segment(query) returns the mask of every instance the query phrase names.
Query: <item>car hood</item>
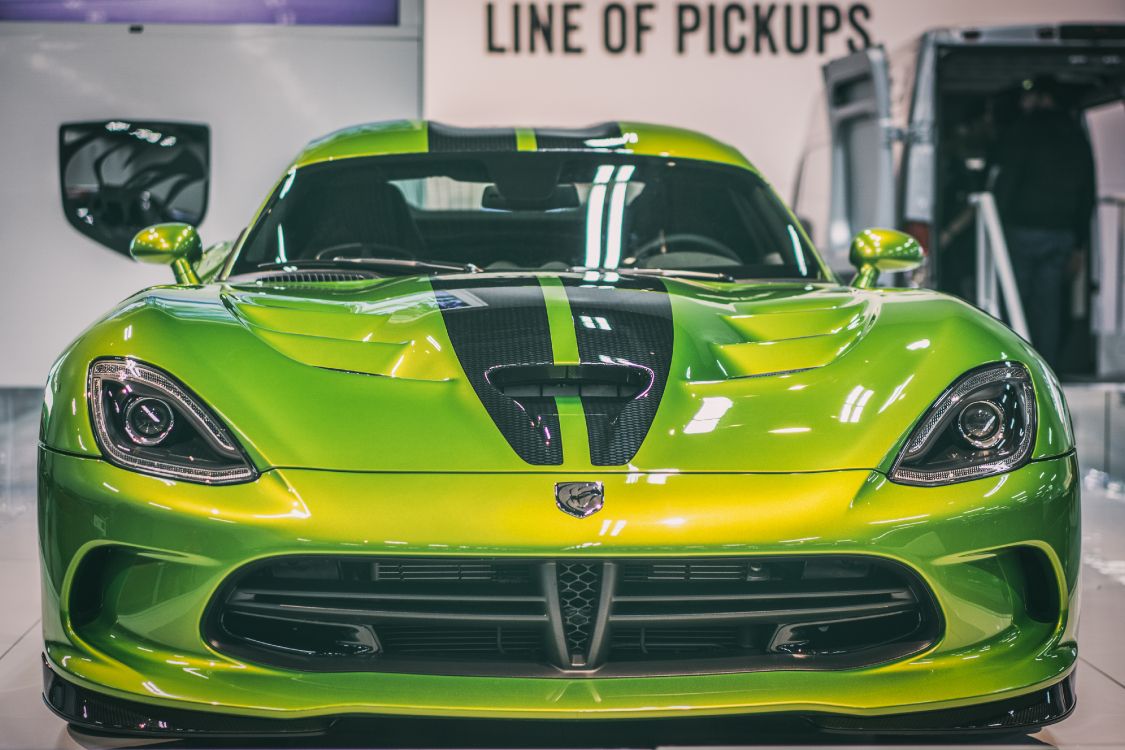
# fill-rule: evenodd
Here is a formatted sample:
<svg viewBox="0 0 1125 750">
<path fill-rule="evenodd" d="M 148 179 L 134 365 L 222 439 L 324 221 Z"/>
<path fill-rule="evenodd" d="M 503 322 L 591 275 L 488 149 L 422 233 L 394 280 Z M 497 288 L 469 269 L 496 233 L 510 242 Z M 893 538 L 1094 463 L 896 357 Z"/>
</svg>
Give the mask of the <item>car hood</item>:
<svg viewBox="0 0 1125 750">
<path fill-rule="evenodd" d="M 957 300 L 929 291 L 860 290 L 823 283 L 730 284 L 592 274 L 469 274 L 326 283 L 269 281 L 151 289 L 127 301 L 81 338 L 53 371 L 47 404 L 62 402 L 69 382 L 76 401 L 82 397 L 88 363 L 99 356 L 135 357 L 176 375 L 227 423 L 259 467 L 300 467 L 350 471 L 787 472 L 886 468 L 917 418 L 960 373 L 985 362 L 1016 358 L 1031 364 L 1036 379 L 1049 388 L 1032 352 L 1003 326 Z M 88 423 L 57 427 L 63 420 L 48 420 L 47 442 L 75 452 L 97 453 Z M 1060 448 L 1060 437 L 1040 441 L 1040 454 Z"/>
</svg>

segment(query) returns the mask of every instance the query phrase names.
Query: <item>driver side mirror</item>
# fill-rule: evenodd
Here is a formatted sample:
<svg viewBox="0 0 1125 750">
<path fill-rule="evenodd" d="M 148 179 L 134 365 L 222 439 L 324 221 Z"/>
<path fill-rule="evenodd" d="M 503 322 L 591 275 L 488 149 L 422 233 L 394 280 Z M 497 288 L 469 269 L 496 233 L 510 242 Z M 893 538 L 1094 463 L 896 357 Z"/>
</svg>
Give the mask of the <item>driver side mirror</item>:
<svg viewBox="0 0 1125 750">
<path fill-rule="evenodd" d="M 850 263 L 857 269 L 857 274 L 852 283 L 856 288 L 870 288 L 876 285 L 880 273 L 909 271 L 919 267 L 925 259 L 925 251 L 919 242 L 906 233 L 892 229 L 874 228 L 859 232 L 852 241 L 849 254 Z"/>
<path fill-rule="evenodd" d="M 130 244 L 129 251 L 131 257 L 140 262 L 170 265 L 179 284 L 199 284 L 200 280 L 193 267 L 202 258 L 202 244 L 196 229 L 190 225 L 181 223 L 164 223 L 151 226 L 137 233 Z"/>
</svg>

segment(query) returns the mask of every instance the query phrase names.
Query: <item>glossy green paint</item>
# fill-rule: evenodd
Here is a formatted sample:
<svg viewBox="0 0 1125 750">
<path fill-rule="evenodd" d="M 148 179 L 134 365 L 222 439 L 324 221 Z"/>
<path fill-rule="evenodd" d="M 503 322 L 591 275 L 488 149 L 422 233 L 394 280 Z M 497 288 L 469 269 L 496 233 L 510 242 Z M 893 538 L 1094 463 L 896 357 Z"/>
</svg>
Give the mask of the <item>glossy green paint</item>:
<svg viewBox="0 0 1125 750">
<path fill-rule="evenodd" d="M 45 642 L 48 661 L 64 677 L 98 691 L 157 704 L 260 716 L 366 713 L 583 718 L 812 710 L 868 715 L 957 706 L 1029 692 L 1069 674 L 1076 661 L 1079 487 L 1068 415 L 1058 384 L 1040 358 L 1006 327 L 961 301 L 929 291 L 852 288 L 826 283 L 723 283 L 665 279 L 666 292 L 607 290 L 607 294 L 669 294 L 674 330 L 671 374 L 652 428 L 632 463 L 619 467 L 591 466 L 582 409 L 575 399 L 558 399 L 565 460 L 561 466 L 533 467 L 520 460 L 488 417 L 455 356 L 430 282 L 424 276 L 294 287 L 239 283 L 209 271 L 213 283 L 156 286 L 127 299 L 84 333 L 54 364 L 45 391 L 39 485 Z M 215 653 L 200 637 L 202 611 L 222 580 L 239 566 L 266 556 L 295 553 L 604 557 L 680 555 L 862 553 L 890 557 L 912 566 L 932 587 L 945 619 L 944 635 L 930 651 L 896 662 L 844 672 L 788 671 L 672 677 L 522 679 L 366 673 L 299 673 L 266 668 Z M 261 473 L 252 483 L 212 487 L 150 477 L 112 466 L 100 457 L 86 405 L 86 373 L 94 358 L 134 357 L 174 373 L 224 420 Z M 885 476 L 912 427 L 940 393 L 967 369 L 1004 359 L 1024 362 L 1032 375 L 1039 416 L 1033 462 L 1007 474 L 936 489 L 892 484 Z M 349 129 L 311 144 L 294 163 L 426 150 L 425 123 L 393 123 Z M 712 159 L 751 168 L 735 151 L 683 131 L 622 124 L 636 153 Z M 1029 546 L 1044 552 L 1057 578 L 1062 610 L 1053 624 L 1028 619 L 1014 550 Z M 76 627 L 67 602 L 83 555 L 105 544 L 115 548 L 102 618 Z M 558 274 L 523 274 L 544 290 L 555 362 L 578 362 L 573 316 Z M 597 477 L 606 487 L 606 509 L 581 521 L 555 509 L 554 482 Z M 843 409 L 869 390 L 862 414 Z M 606 518 L 621 531 L 607 536 Z"/>
<path fill-rule="evenodd" d="M 428 151 L 428 125 L 425 121 L 401 120 L 358 125 L 339 130 L 312 141 L 302 150 L 294 160 L 291 167 L 299 167 L 324 161 L 361 156 L 397 155 L 415 153 L 424 153 Z"/>
<path fill-rule="evenodd" d="M 605 476 L 607 506 L 601 513 L 581 521 L 557 512 L 552 497 L 555 480 L 588 478 L 588 472 L 443 475 L 270 470 L 249 486 L 205 487 L 145 477 L 90 459 L 44 451 L 41 462 L 45 576 L 44 625 L 48 659 L 67 678 L 104 692 L 160 704 L 256 715 L 304 715 L 347 712 L 575 718 L 803 710 L 872 714 L 960 705 L 1022 693 L 1060 678 L 1074 667 L 1078 552 L 1078 480 L 1073 456 L 1036 462 L 1011 474 L 938 489 L 897 486 L 875 471 L 787 474 L 691 474 L 671 472 Z M 583 556 L 680 555 L 689 546 L 693 555 L 863 553 L 887 556 L 910 564 L 929 582 L 946 616 L 945 636 L 933 650 L 898 662 L 843 672 L 794 671 L 648 678 L 522 679 L 364 673 L 315 674 L 265 668 L 216 653 L 203 642 L 198 629 L 206 602 L 226 575 L 249 560 L 284 553 L 458 554 Z M 128 550 L 111 575 L 106 617 L 76 630 L 69 622 L 66 602 L 76 561 L 84 552 L 106 543 Z M 1022 582 L 1005 561 L 1013 548 L 1028 545 L 1045 550 L 1061 581 L 1064 610 L 1058 623 L 1034 623 L 1023 614 Z M 603 532 L 607 517 L 622 529 L 615 537 Z"/>
<path fill-rule="evenodd" d="M 853 283 L 858 288 L 869 288 L 875 286 L 880 273 L 909 271 L 919 267 L 925 259 L 925 252 L 921 245 L 911 236 L 898 230 L 873 228 L 864 230 L 858 233 L 850 246 L 849 261 L 857 270 L 857 275 Z"/>
<path fill-rule="evenodd" d="M 203 254 L 202 242 L 194 227 L 181 223 L 164 223 L 151 226 L 138 232 L 131 242 L 129 250 L 131 256 L 137 261 L 171 266 L 177 281 L 182 284 L 197 284 L 201 281 L 194 267 L 201 261 Z"/>
<path fill-rule="evenodd" d="M 560 278 L 545 276 L 539 279 L 545 303 L 552 344 L 554 364 L 581 364 L 576 334 L 575 334 L 573 317 L 568 303 L 565 289 Z"/>
<path fill-rule="evenodd" d="M 402 277 L 319 289 L 219 283 L 198 287 L 155 287 L 128 299 L 85 334 L 61 359 L 49 378 L 45 440 L 55 450 L 90 456 L 99 455 L 84 405 L 87 368 L 99 356 L 135 357 L 178 375 L 226 421 L 259 468 L 299 467 L 354 471 L 528 471 L 492 422 L 460 368 L 427 278 Z M 637 470 L 788 472 L 888 468 L 913 423 L 959 374 L 984 363 L 1013 359 L 1029 364 L 1039 402 L 1037 458 L 1063 455 L 1074 447 L 1056 381 L 1031 349 L 1007 328 L 962 302 L 930 291 L 860 290 L 828 284 L 721 284 L 667 279 L 675 335 L 671 375 L 650 433 L 630 466 Z M 560 332 L 570 329 L 558 319 L 569 315 L 564 298 L 549 305 L 556 355 L 570 362 L 578 353 Z M 709 431 L 687 429 L 709 396 L 727 400 L 730 406 Z M 850 393 L 871 390 L 862 416 L 840 419 Z M 588 457 L 569 454 L 565 467 L 605 472 L 629 470 L 590 466 Z M 433 434 L 443 434 L 443 451 L 433 454 Z M 550 300 L 554 280 L 547 274 L 541 278 Z M 610 294 L 648 294 L 653 292 L 613 290 Z"/>
<path fill-rule="evenodd" d="M 529 128 L 516 128 L 515 132 L 516 136 L 516 147 L 518 151 L 533 151 L 537 150 L 537 140 L 533 129 Z"/>
<path fill-rule="evenodd" d="M 311 142 L 296 157 L 291 166 L 298 167 L 329 160 L 362 156 L 395 155 L 428 152 L 428 121 L 400 120 L 354 126 L 339 130 Z M 604 146 L 604 150 L 674 158 L 698 159 L 753 169 L 749 161 L 734 148 L 702 133 L 681 128 L 637 122 L 620 122 L 622 137 L 616 142 Z M 517 146 L 520 150 L 534 150 L 534 130 L 529 128 L 516 128 Z"/>
<path fill-rule="evenodd" d="M 758 170 L 735 148 L 699 132 L 666 126 L 634 122 L 620 122 L 624 142 L 621 147 L 625 151 L 644 156 L 655 156 L 704 160 L 749 169 L 758 175 Z"/>
</svg>

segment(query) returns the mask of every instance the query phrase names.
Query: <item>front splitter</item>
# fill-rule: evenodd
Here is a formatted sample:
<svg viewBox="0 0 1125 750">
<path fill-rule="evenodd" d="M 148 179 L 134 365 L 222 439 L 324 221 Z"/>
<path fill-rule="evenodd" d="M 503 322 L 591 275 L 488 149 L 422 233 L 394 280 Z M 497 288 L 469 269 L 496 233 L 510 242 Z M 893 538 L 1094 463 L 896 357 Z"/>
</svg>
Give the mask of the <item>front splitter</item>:
<svg viewBox="0 0 1125 750">
<path fill-rule="evenodd" d="M 340 720 L 358 718 L 348 715 L 285 719 L 250 717 L 211 712 L 160 707 L 113 697 L 75 685 L 57 675 L 43 657 L 44 700 L 52 711 L 72 725 L 85 731 L 123 735 L 162 738 L 199 736 L 232 738 L 309 736 L 328 733 Z M 878 716 L 857 716 L 823 713 L 788 713 L 771 715 L 804 721 L 813 728 L 836 733 L 891 735 L 1002 733 L 1030 732 L 1066 718 L 1077 705 L 1072 671 L 1062 680 L 1046 688 L 1014 698 L 959 708 Z M 682 719 L 661 718 L 644 720 L 594 720 L 599 726 L 645 722 L 676 722 Z M 573 727 L 575 720 L 532 720 L 539 726 L 550 724 Z M 457 721 L 470 724 L 503 721 L 495 719 L 466 719 Z M 364 716 L 359 720 L 377 722 L 380 717 Z M 754 714 L 755 719 L 770 718 L 770 714 Z M 530 723 L 521 719 L 514 723 Z"/>
</svg>

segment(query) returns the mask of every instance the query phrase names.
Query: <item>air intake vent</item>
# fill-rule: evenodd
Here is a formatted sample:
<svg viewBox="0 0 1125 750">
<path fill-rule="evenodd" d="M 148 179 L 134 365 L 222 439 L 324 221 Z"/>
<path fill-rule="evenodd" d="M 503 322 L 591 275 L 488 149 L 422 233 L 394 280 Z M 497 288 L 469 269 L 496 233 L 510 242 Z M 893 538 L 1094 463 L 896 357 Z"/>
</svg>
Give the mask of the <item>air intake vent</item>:
<svg viewBox="0 0 1125 750">
<path fill-rule="evenodd" d="M 641 367 L 609 364 L 555 365 L 508 365 L 491 368 L 484 375 L 489 384 L 511 399 L 548 398 L 559 396 L 579 396 L 585 399 L 611 399 L 626 401 L 638 397 L 651 387 L 654 373 Z"/>
<path fill-rule="evenodd" d="M 481 658 L 497 658 L 514 657 L 534 659 L 542 658 L 543 644 L 539 628 L 514 625 L 476 626 L 388 625 L 379 628 L 380 643 L 385 654 L 430 658 L 446 655 L 452 658 L 464 658 L 471 655 Z"/>
<path fill-rule="evenodd" d="M 398 581 L 442 581 L 446 582 L 475 581 L 508 584 L 520 583 L 527 584 L 531 579 L 531 565 L 496 564 L 486 561 L 465 561 L 451 560 L 447 562 L 438 560 L 417 561 L 413 560 L 381 560 L 373 563 L 373 578 L 375 582 Z"/>
<path fill-rule="evenodd" d="M 697 658 L 726 655 L 761 643 L 761 637 L 756 637 L 751 628 L 735 626 L 700 627 L 653 626 L 649 627 L 622 627 L 614 630 L 610 645 L 611 652 L 620 657 L 636 659 Z"/>
<path fill-rule="evenodd" d="M 284 284 L 288 285 L 301 284 L 320 284 L 351 281 L 359 281 L 372 280 L 378 278 L 375 274 L 361 271 L 337 271 L 327 270 L 325 271 L 302 271 L 282 272 L 259 276 L 255 281 L 259 284 Z"/>
<path fill-rule="evenodd" d="M 780 575 L 785 571 L 778 567 L 778 562 L 770 566 L 765 563 L 742 560 L 727 561 L 719 560 L 630 562 L 623 564 L 622 579 L 624 583 L 653 582 L 725 582 L 760 581 L 769 580 L 772 575 Z M 796 560 L 790 567 L 799 570 L 802 563 Z"/>
<path fill-rule="evenodd" d="M 927 587 L 902 564 L 866 556 L 820 555 L 749 558 L 635 559 L 631 560 L 294 556 L 261 561 L 236 572 L 222 588 L 206 614 L 204 630 L 209 641 L 219 651 L 262 664 L 311 671 L 371 671 L 475 675 L 556 676 L 582 671 L 603 676 L 678 674 L 799 668 L 807 670 L 849 669 L 892 660 L 922 651 L 940 635 L 942 621 Z"/>
</svg>

